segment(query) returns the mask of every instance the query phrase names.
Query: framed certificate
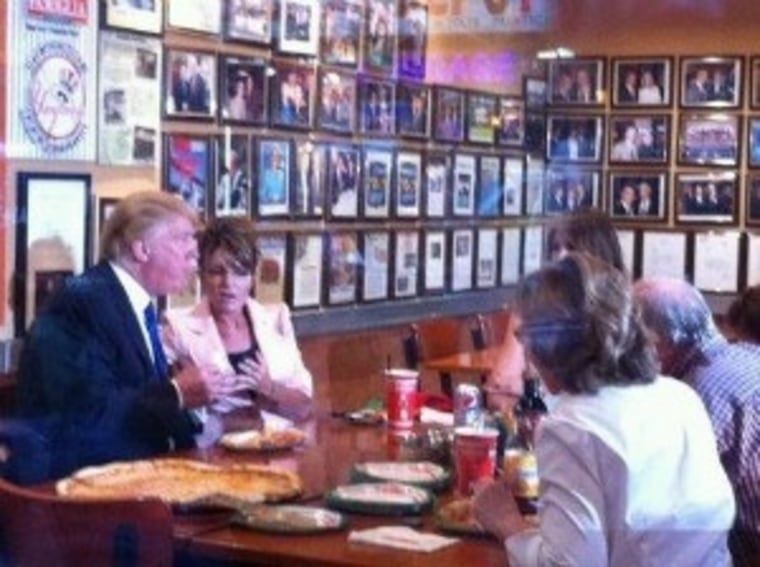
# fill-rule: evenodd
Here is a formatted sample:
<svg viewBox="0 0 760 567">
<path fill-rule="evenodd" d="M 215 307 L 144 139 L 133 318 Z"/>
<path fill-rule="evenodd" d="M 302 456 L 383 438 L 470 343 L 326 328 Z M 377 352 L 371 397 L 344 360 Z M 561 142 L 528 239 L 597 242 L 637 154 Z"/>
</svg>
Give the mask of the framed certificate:
<svg viewBox="0 0 760 567">
<path fill-rule="evenodd" d="M 396 216 L 399 218 L 418 218 L 420 214 L 420 206 L 422 158 L 420 152 L 400 151 L 396 155 L 396 193 L 395 197 L 396 209 Z"/>
<path fill-rule="evenodd" d="M 441 229 L 432 229 L 424 232 L 424 256 L 423 289 L 425 293 L 441 293 L 445 291 L 446 287 L 446 273 L 447 245 L 446 232 Z"/>
<path fill-rule="evenodd" d="M 291 235 L 292 253 L 288 255 L 292 260 L 292 272 L 290 280 L 290 303 L 292 308 L 296 309 L 319 306 L 322 293 L 323 247 L 323 238 L 321 234 L 309 233 L 297 233 Z"/>
<path fill-rule="evenodd" d="M 477 232 L 477 246 L 475 280 L 476 288 L 481 289 L 486 288 L 495 287 L 497 283 L 498 273 L 498 230 L 495 228 L 480 228 Z"/>
<path fill-rule="evenodd" d="M 472 229 L 456 229 L 451 232 L 451 291 L 460 291 L 472 289 L 473 283 L 474 234 Z"/>
<path fill-rule="evenodd" d="M 693 284 L 700 290 L 718 293 L 738 293 L 739 281 L 739 255 L 741 233 L 737 231 L 727 231 L 725 232 L 698 232 L 693 234 L 694 242 L 694 277 Z"/>
<path fill-rule="evenodd" d="M 358 272 L 361 259 L 359 254 L 358 237 L 357 232 L 337 232 L 328 235 L 328 267 L 326 275 L 327 279 L 326 291 L 327 295 L 327 303 L 331 305 L 339 304 L 352 303 L 356 301 L 359 281 Z"/>
<path fill-rule="evenodd" d="M 363 150 L 363 216 L 368 219 L 387 219 L 390 214 L 391 186 L 394 159 L 393 150 L 383 147 L 366 146 Z"/>
<path fill-rule="evenodd" d="M 651 231 L 643 232 L 641 267 L 641 278 L 660 277 L 671 277 L 681 279 L 688 278 L 686 259 L 686 234 L 673 232 Z"/>
<path fill-rule="evenodd" d="M 394 243 L 394 263 L 393 286 L 393 296 L 397 298 L 412 297 L 418 295 L 418 283 L 420 259 L 419 240 L 418 231 L 402 230 L 395 232 Z"/>
<path fill-rule="evenodd" d="M 390 235 L 388 231 L 367 231 L 362 234 L 362 250 L 363 262 L 361 296 L 363 301 L 368 302 L 384 300 L 388 298 L 390 277 Z"/>
</svg>

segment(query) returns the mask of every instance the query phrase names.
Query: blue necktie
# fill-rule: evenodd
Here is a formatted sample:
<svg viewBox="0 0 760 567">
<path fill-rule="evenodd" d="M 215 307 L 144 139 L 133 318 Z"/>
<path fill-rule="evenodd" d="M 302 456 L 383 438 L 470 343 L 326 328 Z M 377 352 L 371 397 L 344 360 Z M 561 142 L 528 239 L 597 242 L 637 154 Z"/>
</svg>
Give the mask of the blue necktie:
<svg viewBox="0 0 760 567">
<path fill-rule="evenodd" d="M 144 311 L 144 319 L 153 351 L 154 359 L 154 365 L 160 382 L 168 379 L 168 363 L 161 343 L 159 331 L 158 319 L 155 307 L 151 301 Z"/>
</svg>

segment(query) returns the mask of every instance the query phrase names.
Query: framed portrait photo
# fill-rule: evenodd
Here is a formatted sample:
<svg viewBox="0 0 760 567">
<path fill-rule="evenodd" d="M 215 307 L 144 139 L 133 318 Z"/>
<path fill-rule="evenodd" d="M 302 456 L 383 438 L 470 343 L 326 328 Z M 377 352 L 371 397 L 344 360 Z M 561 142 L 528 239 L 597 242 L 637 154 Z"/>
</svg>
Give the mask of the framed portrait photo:
<svg viewBox="0 0 760 567">
<path fill-rule="evenodd" d="M 270 122 L 273 126 L 300 129 L 310 129 L 313 122 L 313 112 L 316 89 L 315 69 L 311 66 L 281 61 L 273 63 L 274 74 L 271 78 L 269 98 L 271 102 L 270 109 Z"/>
<path fill-rule="evenodd" d="M 187 118 L 212 120 L 216 116 L 217 102 L 216 92 L 217 78 L 217 60 L 216 55 L 210 52 L 165 48 L 164 114 L 166 118 Z"/>
<path fill-rule="evenodd" d="M 445 218 L 447 209 L 448 197 L 451 192 L 451 157 L 447 153 L 438 151 L 429 151 L 426 156 L 425 167 L 425 174 L 423 184 L 423 209 L 425 218 Z"/>
<path fill-rule="evenodd" d="M 366 3 L 366 11 L 364 19 L 363 47 L 362 52 L 363 56 L 362 65 L 362 70 L 389 75 L 395 70 L 397 50 L 397 21 L 398 16 L 397 7 L 397 0 L 371 0 Z"/>
<path fill-rule="evenodd" d="M 349 134 L 354 132 L 356 127 L 356 93 L 357 87 L 355 74 L 322 68 L 319 74 L 320 99 L 319 109 L 317 113 L 317 124 L 319 128 L 330 131 Z"/>
<path fill-rule="evenodd" d="M 178 133 L 164 135 L 164 187 L 171 193 L 178 195 L 189 205 L 201 215 L 206 215 L 211 175 L 211 139 L 207 136 Z"/>
<path fill-rule="evenodd" d="M 545 214 L 550 215 L 562 214 L 574 210 L 600 206 L 600 171 L 579 168 L 561 167 L 550 167 L 546 173 L 546 189 L 544 207 Z"/>
<path fill-rule="evenodd" d="M 737 218 L 739 191 L 737 173 L 728 171 L 722 172 L 710 171 L 701 173 L 676 173 L 674 188 L 676 208 L 676 221 L 680 223 L 721 224 L 732 224 L 736 222 Z"/>
<path fill-rule="evenodd" d="M 604 100 L 603 96 L 605 87 L 604 58 L 577 58 L 573 59 L 560 59 L 548 61 L 549 105 L 584 106 L 598 106 L 603 104 Z"/>
<path fill-rule="evenodd" d="M 324 186 L 326 182 L 327 172 L 326 146 L 322 144 L 316 144 L 307 139 L 299 139 L 294 142 L 296 165 L 294 175 L 292 206 L 293 213 L 297 218 L 308 217 L 317 218 L 323 216 L 324 204 Z"/>
<path fill-rule="evenodd" d="M 287 251 L 287 236 L 283 233 L 274 234 L 262 233 L 256 237 L 256 246 L 259 252 L 259 259 L 255 276 L 255 296 L 258 301 L 266 304 L 277 303 L 285 301 L 286 293 Z"/>
<path fill-rule="evenodd" d="M 166 0 L 168 6 L 166 22 L 168 27 L 183 30 L 220 36 L 222 17 L 222 0 Z"/>
<path fill-rule="evenodd" d="M 246 124 L 266 124 L 267 120 L 268 98 L 268 79 L 267 75 L 269 66 L 268 60 L 261 58 L 222 57 L 220 73 L 221 77 L 220 110 L 220 115 L 223 122 Z"/>
<path fill-rule="evenodd" d="M 447 235 L 445 230 L 441 229 L 430 229 L 423 233 L 424 244 L 423 251 L 423 292 L 428 294 L 444 293 L 446 286 Z"/>
<path fill-rule="evenodd" d="M 158 35 L 162 33 L 164 9 L 163 0 L 154 0 L 150 2 L 105 2 L 102 6 L 101 16 L 104 27 Z"/>
<path fill-rule="evenodd" d="M 396 130 L 399 135 L 406 137 L 428 139 L 430 132 L 430 87 L 418 83 L 399 82 L 396 89 L 396 111 L 397 123 Z"/>
<path fill-rule="evenodd" d="M 362 276 L 361 297 L 364 302 L 380 301 L 388 298 L 390 278 L 390 233 L 386 231 L 367 231 L 362 234 L 362 251 L 363 263 L 361 272 Z"/>
<path fill-rule="evenodd" d="M 393 171 L 394 157 L 393 150 L 387 147 L 364 146 L 363 151 L 363 216 L 367 219 L 387 219 L 390 215 L 391 187 Z"/>
<path fill-rule="evenodd" d="M 457 89 L 446 87 L 434 87 L 434 111 L 433 136 L 437 141 L 454 143 L 464 141 L 466 102 L 465 92 Z"/>
<path fill-rule="evenodd" d="M 395 82 L 390 80 L 367 77 L 359 78 L 359 116 L 361 133 L 380 136 L 392 136 L 395 132 Z"/>
<path fill-rule="evenodd" d="M 418 152 L 402 150 L 396 154 L 395 214 L 399 218 L 420 218 L 420 203 L 422 176 L 422 155 Z"/>
<path fill-rule="evenodd" d="M 500 97 L 498 107 L 498 124 L 496 128 L 496 135 L 495 140 L 498 145 L 512 147 L 520 147 L 523 145 L 525 133 L 524 112 L 524 104 L 523 100 L 515 97 Z"/>
<path fill-rule="evenodd" d="M 480 155 L 477 162 L 478 172 L 476 190 L 476 207 L 477 215 L 483 217 L 495 217 L 500 215 L 502 204 L 502 195 L 503 187 L 501 177 L 501 158 L 496 155 Z"/>
<path fill-rule="evenodd" d="M 291 162 L 291 144 L 288 140 L 278 139 L 257 139 L 257 169 L 256 214 L 260 217 L 286 216 L 290 212 Z"/>
<path fill-rule="evenodd" d="M 685 108 L 739 108 L 742 100 L 742 57 L 681 57 L 680 62 L 680 105 Z"/>
<path fill-rule="evenodd" d="M 509 217 L 519 216 L 523 209 L 523 189 L 525 173 L 525 163 L 522 156 L 513 155 L 509 155 L 504 157 L 502 164 L 503 187 L 502 210 L 503 215 Z"/>
<path fill-rule="evenodd" d="M 678 162 L 683 164 L 698 165 L 708 165 L 737 166 L 739 159 L 740 119 L 737 115 L 722 113 L 697 113 L 687 114 L 681 113 L 679 117 Z"/>
<path fill-rule="evenodd" d="M 394 257 L 393 284 L 393 297 L 398 298 L 405 298 L 418 296 L 418 284 L 420 260 L 420 251 L 419 232 L 412 230 L 399 230 L 394 233 L 394 244 L 393 253 Z"/>
<path fill-rule="evenodd" d="M 234 134 L 226 136 L 217 136 L 216 141 L 216 161 L 214 201 L 214 213 L 215 217 L 228 216 L 247 216 L 250 211 L 250 188 L 250 152 L 249 137 L 244 134 Z"/>
<path fill-rule="evenodd" d="M 358 65 L 360 53 L 363 22 L 364 4 L 363 0 L 324 0 L 322 7 L 321 60 L 325 64 L 347 66 L 355 69 Z"/>
<path fill-rule="evenodd" d="M 622 171 L 614 171 L 609 173 L 609 201 L 608 210 L 611 217 L 616 221 L 641 222 L 662 222 L 667 220 L 669 195 L 667 185 L 668 176 L 666 172 Z"/>
<path fill-rule="evenodd" d="M 747 176 L 745 189 L 746 199 L 746 211 L 745 224 L 752 227 L 760 226 L 760 174 L 756 173 L 752 173 Z"/>
<path fill-rule="evenodd" d="M 467 94 L 467 141 L 474 143 L 489 144 L 493 144 L 495 131 L 494 124 L 494 118 L 498 116 L 498 98 L 494 95 L 483 93 L 471 92 Z"/>
<path fill-rule="evenodd" d="M 277 41 L 278 50 L 283 53 L 310 56 L 316 56 L 318 52 L 321 16 L 321 0 L 281 0 L 279 4 L 279 16 L 277 32 L 278 42 Z"/>
<path fill-rule="evenodd" d="M 523 98 L 525 108 L 536 111 L 543 111 L 547 105 L 548 85 L 546 79 L 542 77 L 523 76 Z"/>
<path fill-rule="evenodd" d="M 620 115 L 612 114 L 609 119 L 609 163 L 646 164 L 663 164 L 668 162 L 668 152 L 670 141 L 670 117 L 666 115 Z"/>
<path fill-rule="evenodd" d="M 601 161 L 601 152 L 604 130 L 603 126 L 604 118 L 600 115 L 549 115 L 547 126 L 547 159 L 554 161 L 562 161 L 584 163 L 596 163 Z"/>
<path fill-rule="evenodd" d="M 272 36 L 273 8 L 273 0 L 224 0 L 223 32 L 227 40 L 267 45 L 271 44 Z"/>
<path fill-rule="evenodd" d="M 749 117 L 747 120 L 747 167 L 754 168 L 760 167 L 760 117 Z"/>
<path fill-rule="evenodd" d="M 328 213 L 331 219 L 356 219 L 358 215 L 358 202 L 361 156 L 357 146 L 346 144 L 331 144 L 329 148 L 328 178 L 327 187 Z"/>
<path fill-rule="evenodd" d="M 428 4 L 426 0 L 399 0 L 398 5 L 398 77 L 421 80 L 425 79 L 428 23 Z"/>
<path fill-rule="evenodd" d="M 328 235 L 328 255 L 327 260 L 328 266 L 326 274 L 327 282 L 326 289 L 327 303 L 331 305 L 351 303 L 355 302 L 358 295 L 359 267 L 361 263 L 361 258 L 359 251 L 358 233 L 352 232 L 337 232 Z"/>
<path fill-rule="evenodd" d="M 322 282 L 324 247 L 324 240 L 322 234 L 316 233 L 293 233 L 291 237 L 292 252 L 287 256 L 292 259 L 289 294 L 290 306 L 294 309 L 312 308 L 320 305 L 322 294 Z"/>
<path fill-rule="evenodd" d="M 673 59 L 669 57 L 658 57 L 636 58 L 612 58 L 612 82 L 611 86 L 613 107 L 629 108 L 646 107 L 669 107 L 672 103 L 672 89 Z"/>
<path fill-rule="evenodd" d="M 457 154 L 454 158 L 453 172 L 452 203 L 451 209 L 453 216 L 457 217 L 468 216 L 473 216 L 475 211 L 475 191 L 477 171 L 477 163 L 476 156 L 467 154 Z"/>
</svg>

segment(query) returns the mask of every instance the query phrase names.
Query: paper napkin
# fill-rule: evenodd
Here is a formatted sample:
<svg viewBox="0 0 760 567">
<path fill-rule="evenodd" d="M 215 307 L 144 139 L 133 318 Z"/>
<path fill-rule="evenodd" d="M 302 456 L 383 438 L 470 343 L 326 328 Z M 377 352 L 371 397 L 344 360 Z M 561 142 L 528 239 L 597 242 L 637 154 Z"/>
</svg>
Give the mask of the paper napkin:
<svg viewBox="0 0 760 567">
<path fill-rule="evenodd" d="M 375 528 L 350 532 L 348 538 L 349 542 L 363 543 L 413 551 L 432 552 L 460 541 L 458 539 L 427 533 L 423 533 L 406 526 L 382 526 Z"/>
</svg>

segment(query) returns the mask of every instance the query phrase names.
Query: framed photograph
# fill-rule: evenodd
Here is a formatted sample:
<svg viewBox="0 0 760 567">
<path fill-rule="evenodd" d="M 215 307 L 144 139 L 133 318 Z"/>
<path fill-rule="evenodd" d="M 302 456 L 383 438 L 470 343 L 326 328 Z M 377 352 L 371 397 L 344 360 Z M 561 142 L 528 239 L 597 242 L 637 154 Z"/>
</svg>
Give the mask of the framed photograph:
<svg viewBox="0 0 760 567">
<path fill-rule="evenodd" d="M 760 174 L 756 173 L 747 175 L 745 192 L 746 194 L 746 213 L 745 224 L 749 226 L 760 226 Z"/>
<path fill-rule="evenodd" d="M 270 123 L 276 127 L 307 129 L 311 128 L 315 94 L 316 79 L 314 68 L 310 66 L 279 61 L 272 63 L 275 73 L 271 79 L 271 89 L 269 96 L 271 103 Z"/>
<path fill-rule="evenodd" d="M 611 217 L 617 221 L 650 222 L 661 222 L 667 220 L 669 195 L 667 185 L 668 174 L 664 171 L 659 172 L 637 171 L 614 171 L 609 173 L 609 191 L 610 195 L 608 211 Z"/>
<path fill-rule="evenodd" d="M 342 65 L 356 68 L 359 60 L 363 22 L 364 2 L 360 0 L 324 0 L 322 7 L 321 62 L 331 65 Z"/>
<path fill-rule="evenodd" d="M 287 237 L 284 233 L 280 234 L 265 234 L 257 235 L 256 244 L 259 255 L 258 265 L 255 276 L 255 296 L 258 301 L 267 304 L 284 302 L 286 297 Z"/>
<path fill-rule="evenodd" d="M 711 223 L 732 224 L 736 222 L 738 207 L 737 203 L 739 195 L 738 179 L 735 172 L 722 172 L 713 171 L 701 173 L 676 173 L 675 184 L 676 220 L 680 223 Z"/>
<path fill-rule="evenodd" d="M 523 76 L 523 95 L 524 105 L 526 109 L 541 111 L 545 109 L 547 102 L 547 96 L 548 92 L 546 79 L 542 77 L 537 77 Z"/>
<path fill-rule="evenodd" d="M 388 75 L 392 74 L 395 68 L 397 49 L 397 0 L 371 0 L 366 3 L 366 11 L 364 19 L 363 50 L 363 70 Z"/>
<path fill-rule="evenodd" d="M 747 124 L 747 167 L 754 168 L 760 167 L 760 117 L 749 117 Z"/>
<path fill-rule="evenodd" d="M 297 217 L 322 217 L 324 209 L 324 186 L 326 182 L 327 172 L 326 145 L 317 144 L 305 139 L 297 139 L 295 143 L 295 153 L 296 161 L 293 202 L 292 206 L 293 214 Z"/>
<path fill-rule="evenodd" d="M 554 161 L 563 161 L 597 163 L 601 160 L 601 151 L 604 131 L 603 124 L 604 118 L 599 115 L 554 115 L 548 117 L 548 132 L 547 157 Z"/>
<path fill-rule="evenodd" d="M 531 216 L 542 215 L 544 208 L 544 189 L 546 178 L 546 165 L 543 159 L 529 155 L 526 156 L 525 177 L 525 197 L 524 202 L 525 206 L 524 210 L 526 215 Z"/>
<path fill-rule="evenodd" d="M 600 171 L 577 168 L 559 167 L 550 167 L 546 174 L 546 188 L 544 212 L 548 215 L 562 214 L 574 210 L 600 206 Z"/>
<path fill-rule="evenodd" d="M 499 234 L 497 228 L 481 228 L 477 230 L 477 249 L 475 279 L 475 287 L 481 289 L 495 287 L 497 283 L 498 271 L 498 238 Z"/>
<path fill-rule="evenodd" d="M 164 11 L 163 0 L 154 0 L 150 2 L 106 2 L 101 7 L 102 22 L 104 27 L 151 34 L 160 35 L 163 28 L 163 17 Z"/>
<path fill-rule="evenodd" d="M 576 58 L 552 60 L 548 62 L 549 105 L 596 106 L 602 105 L 604 101 L 604 90 L 606 86 L 604 71 L 604 58 Z"/>
<path fill-rule="evenodd" d="M 320 89 L 320 104 L 317 116 L 317 124 L 319 128 L 330 131 L 349 134 L 354 132 L 356 127 L 356 78 L 354 74 L 322 68 L 319 75 Z"/>
<path fill-rule="evenodd" d="M 257 150 L 257 208 L 256 215 L 260 217 L 285 216 L 290 212 L 291 162 L 291 145 L 289 141 L 282 139 L 259 139 Z"/>
<path fill-rule="evenodd" d="M 526 112 L 524 120 L 524 139 L 523 146 L 526 151 L 545 155 L 546 147 L 546 116 L 544 113 Z"/>
<path fill-rule="evenodd" d="M 754 56 L 750 58 L 751 74 L 750 99 L 750 108 L 755 109 L 760 108 L 760 56 Z"/>
<path fill-rule="evenodd" d="M 435 293 L 443 293 L 446 289 L 446 273 L 447 243 L 446 232 L 441 229 L 425 230 L 423 237 L 424 239 L 423 260 L 424 264 L 423 277 L 423 292 L 428 294 Z"/>
<path fill-rule="evenodd" d="M 283 53 L 310 56 L 316 56 L 318 51 L 321 16 L 321 0 L 281 0 L 279 4 L 279 16 L 277 32 L 278 42 L 278 50 Z"/>
<path fill-rule="evenodd" d="M 290 306 L 294 309 L 319 307 L 322 294 L 322 280 L 324 241 L 322 235 L 317 233 L 296 233 L 291 235 L 292 252 L 288 256 L 293 262 L 290 280 L 289 296 Z"/>
<path fill-rule="evenodd" d="M 525 172 L 525 166 L 523 156 L 511 156 L 509 155 L 504 157 L 502 164 L 503 188 L 502 212 L 503 216 L 514 217 L 520 215 L 523 209 L 523 187 Z"/>
<path fill-rule="evenodd" d="M 521 254 L 521 229 L 518 227 L 506 227 L 501 229 L 501 251 L 500 274 L 500 284 L 503 286 L 511 285 L 517 283 L 520 278 Z"/>
<path fill-rule="evenodd" d="M 494 118 L 498 116 L 498 103 L 499 99 L 494 95 L 482 93 L 471 92 L 467 94 L 467 141 L 474 143 L 493 144 L 495 135 Z"/>
<path fill-rule="evenodd" d="M 223 122 L 246 124 L 266 124 L 267 120 L 268 98 L 268 83 L 267 74 L 269 66 L 269 61 L 263 58 L 252 58 L 222 57 L 221 62 L 221 110 L 220 117 Z"/>
<path fill-rule="evenodd" d="M 390 235 L 388 231 L 367 231 L 362 234 L 362 253 L 363 261 L 361 295 L 363 301 L 368 302 L 386 300 L 389 294 L 390 272 Z"/>
<path fill-rule="evenodd" d="M 428 139 L 430 132 L 430 87 L 417 83 L 401 82 L 396 87 L 396 98 L 397 134 L 406 137 Z"/>
<path fill-rule="evenodd" d="M 641 259 L 641 278 L 664 277 L 670 277 L 680 279 L 688 279 L 686 255 L 687 245 L 687 234 L 682 232 L 672 232 L 648 230 L 642 233 Z"/>
<path fill-rule="evenodd" d="M 433 93 L 434 99 L 433 135 L 436 140 L 442 142 L 464 142 L 464 129 L 466 105 L 466 97 L 465 92 L 454 88 L 435 86 Z"/>
<path fill-rule="evenodd" d="M 672 103 L 672 89 L 673 59 L 669 57 L 656 57 L 636 58 L 612 58 L 612 106 L 629 108 L 646 107 L 669 107 Z"/>
<path fill-rule="evenodd" d="M 188 118 L 212 120 L 216 115 L 217 59 L 215 53 L 168 48 L 165 51 L 165 73 L 164 114 L 166 118 Z"/>
<path fill-rule="evenodd" d="M 453 230 L 451 234 L 451 265 L 450 269 L 451 277 L 451 291 L 460 291 L 472 289 L 473 283 L 474 229 L 467 228 Z"/>
<path fill-rule="evenodd" d="M 480 155 L 477 162 L 478 172 L 476 190 L 476 207 L 477 215 L 483 217 L 495 217 L 500 215 L 502 208 L 502 195 L 503 187 L 501 177 L 501 158 L 496 155 Z"/>
<path fill-rule="evenodd" d="M 442 218 L 446 216 L 446 207 L 451 190 L 451 157 L 443 152 L 431 151 L 426 154 L 425 171 L 422 196 L 425 218 Z"/>
<path fill-rule="evenodd" d="M 454 156 L 453 177 L 452 206 L 452 213 L 454 217 L 470 216 L 474 216 L 475 208 L 476 162 L 476 155 L 459 154 Z"/>
<path fill-rule="evenodd" d="M 328 181 L 327 185 L 328 211 L 330 218 L 337 219 L 356 219 L 358 215 L 358 195 L 360 176 L 360 167 L 361 159 L 359 149 L 353 145 L 332 144 L 329 149 Z"/>
<path fill-rule="evenodd" d="M 693 114 L 687 114 L 681 113 L 679 119 L 678 162 L 683 164 L 696 165 L 711 165 L 734 166 L 738 165 L 739 155 L 740 125 L 740 119 L 737 115 L 720 113 L 706 114 L 697 113 Z"/>
<path fill-rule="evenodd" d="M 670 140 L 670 117 L 666 115 L 640 115 L 611 115 L 609 119 L 609 163 L 652 164 L 664 164 L 668 162 L 668 151 Z"/>
<path fill-rule="evenodd" d="M 273 5 L 273 0 L 224 0 L 224 20 L 223 24 L 225 38 L 229 40 L 269 45 L 272 39 Z"/>
<path fill-rule="evenodd" d="M 90 251 L 91 177 L 87 175 L 71 174 L 19 172 L 16 177 L 17 204 L 16 211 L 15 287 L 13 293 L 14 332 L 17 337 L 24 336 L 28 327 L 49 298 L 64 282 L 68 277 L 83 271 L 89 265 Z"/>
<path fill-rule="evenodd" d="M 327 291 L 327 303 L 331 305 L 351 303 L 355 302 L 358 296 L 359 268 L 361 261 L 358 244 L 358 234 L 354 232 L 337 232 L 328 235 L 328 263 L 326 293 Z"/>
<path fill-rule="evenodd" d="M 399 0 L 398 5 L 398 77 L 421 80 L 425 79 L 428 23 L 428 4 L 426 0 Z"/>
<path fill-rule="evenodd" d="M 365 146 L 363 150 L 363 217 L 369 219 L 387 219 L 390 215 L 391 186 L 394 160 L 393 150 L 386 147 L 379 147 Z"/>
<path fill-rule="evenodd" d="M 394 262 L 393 285 L 393 297 L 398 298 L 414 297 L 418 295 L 418 284 L 420 260 L 420 250 L 419 235 L 417 231 L 409 230 L 401 230 L 394 233 Z"/>
<path fill-rule="evenodd" d="M 217 136 L 216 141 L 216 167 L 214 201 L 214 213 L 216 217 L 227 216 L 248 216 L 250 209 L 250 156 L 249 139 L 247 135 L 239 134 L 234 134 L 227 136 Z"/>
<path fill-rule="evenodd" d="M 513 97 L 499 97 L 499 121 L 496 130 L 496 143 L 503 146 L 522 147 L 524 140 L 524 100 Z"/>
<path fill-rule="evenodd" d="M 167 19 L 167 27 L 172 28 L 214 35 L 221 35 L 222 0 L 166 0 L 168 4 Z"/>
<path fill-rule="evenodd" d="M 420 218 L 420 205 L 422 170 L 422 158 L 421 153 L 403 150 L 396 153 L 396 177 L 395 212 L 397 218 Z"/>
<path fill-rule="evenodd" d="M 680 62 L 680 103 L 683 108 L 740 108 L 742 97 L 742 57 L 681 57 Z"/>
<path fill-rule="evenodd" d="M 366 77 L 359 80 L 360 129 L 361 133 L 366 134 L 390 136 L 395 133 L 395 81 Z"/>
<path fill-rule="evenodd" d="M 211 142 L 209 136 L 201 136 L 179 133 L 164 135 L 164 186 L 169 192 L 180 196 L 183 200 L 200 214 L 205 216 L 207 209 L 207 203 L 211 177 Z"/>
</svg>

